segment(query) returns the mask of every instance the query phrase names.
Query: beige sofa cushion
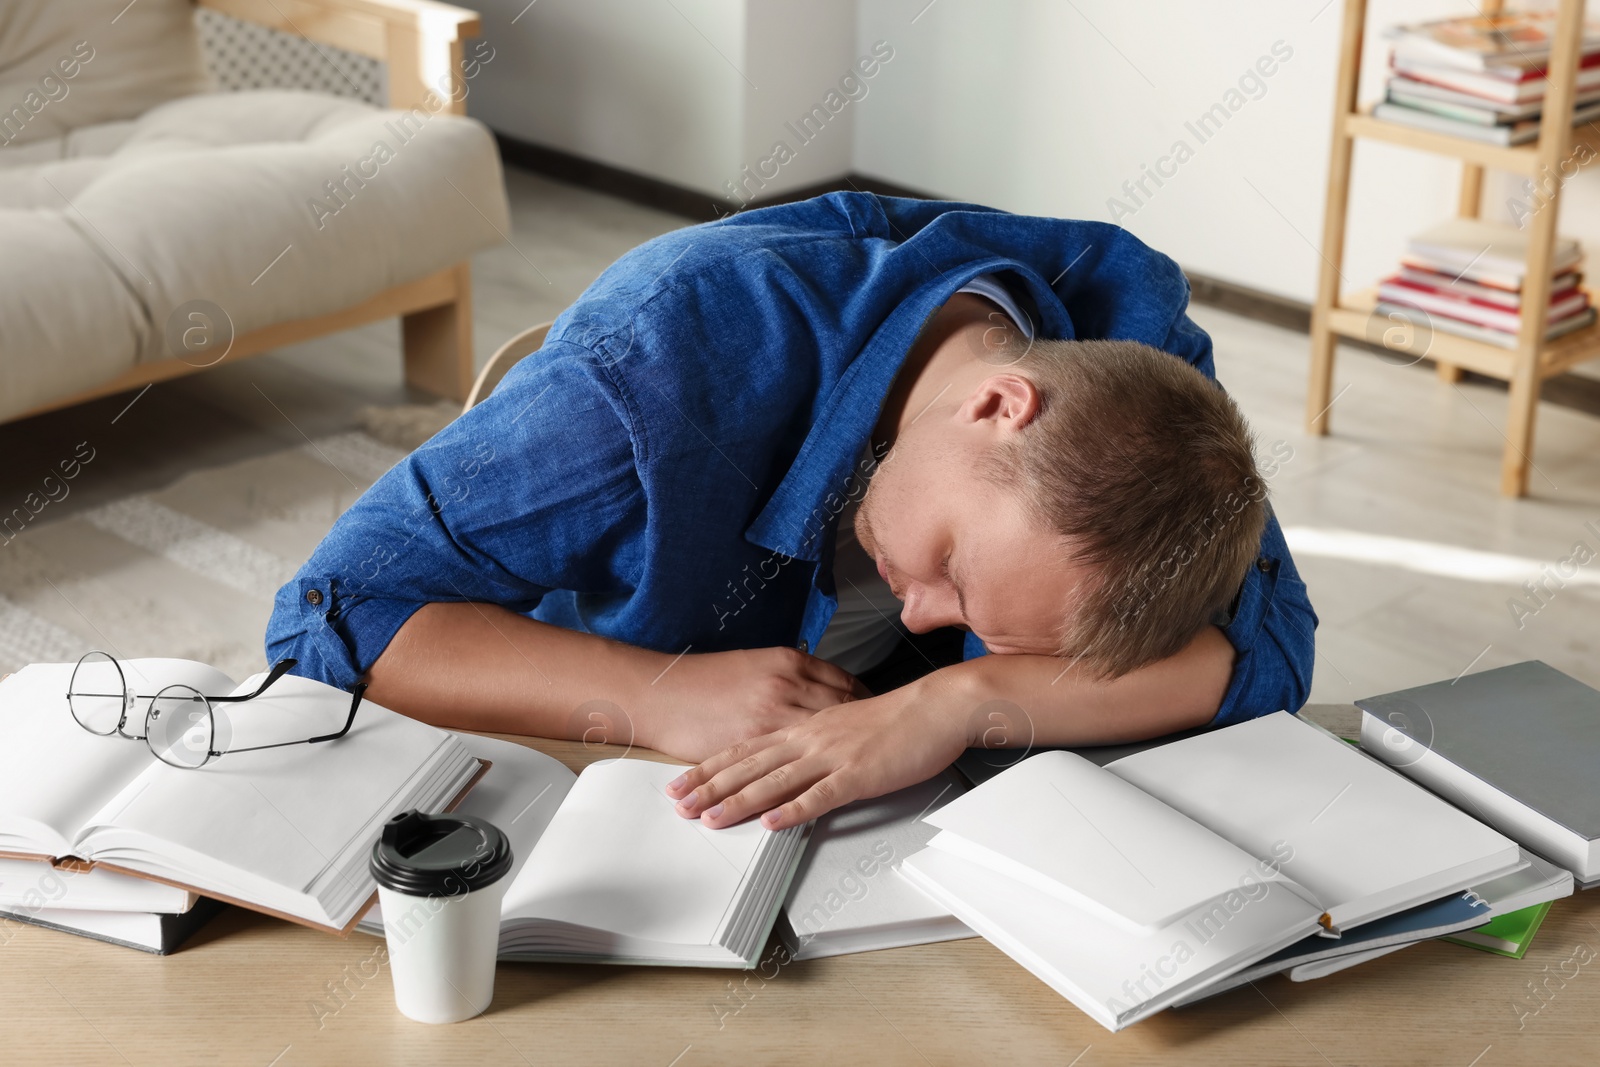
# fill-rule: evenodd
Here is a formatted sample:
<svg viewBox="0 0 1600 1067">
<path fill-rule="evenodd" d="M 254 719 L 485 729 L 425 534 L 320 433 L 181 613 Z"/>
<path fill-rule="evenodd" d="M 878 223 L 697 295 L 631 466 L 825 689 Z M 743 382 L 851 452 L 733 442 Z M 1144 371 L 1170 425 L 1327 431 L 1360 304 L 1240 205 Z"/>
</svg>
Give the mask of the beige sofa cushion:
<svg viewBox="0 0 1600 1067">
<path fill-rule="evenodd" d="M 395 285 L 426 276 L 501 241 L 510 224 L 497 153 L 489 131 L 471 119 L 375 109 L 351 100 L 293 91 L 262 90 L 198 95 L 162 104 L 132 122 L 62 137 L 53 146 L 0 149 L 0 320 L 0 420 L 88 387 L 140 362 L 170 358 L 166 326 L 173 309 L 195 299 L 222 307 L 237 335 L 272 324 L 342 310 Z M 115 145 L 106 155 L 87 154 L 95 143 Z M 9 153 L 28 153 L 29 159 L 9 162 Z"/>
<path fill-rule="evenodd" d="M 15 146 L 59 138 L 75 128 L 136 117 L 155 105 L 210 88 L 196 35 L 192 0 L 21 0 L 0 1 L 0 145 Z"/>
</svg>

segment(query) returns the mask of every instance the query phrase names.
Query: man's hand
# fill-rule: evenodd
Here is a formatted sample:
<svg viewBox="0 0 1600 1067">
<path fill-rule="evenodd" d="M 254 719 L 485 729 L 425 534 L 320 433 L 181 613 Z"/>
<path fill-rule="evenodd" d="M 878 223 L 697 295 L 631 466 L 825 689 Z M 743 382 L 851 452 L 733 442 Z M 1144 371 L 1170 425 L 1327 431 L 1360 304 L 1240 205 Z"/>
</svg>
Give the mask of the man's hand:
<svg viewBox="0 0 1600 1067">
<path fill-rule="evenodd" d="M 854 676 L 826 661 L 791 648 L 775 647 L 682 656 L 649 685 L 641 701 L 640 744 L 689 762 L 703 760 L 737 743 L 800 725 L 820 711 L 871 695 Z"/>
<path fill-rule="evenodd" d="M 798 825 L 854 800 L 873 797 L 926 780 L 953 762 L 966 746 L 1017 747 L 1109 744 L 1150 738 L 1206 724 L 1214 718 L 1230 682 L 1235 651 L 1220 629 L 1206 626 L 1177 654 L 1109 681 L 1083 676 L 1061 658 L 1021 654 L 984 656 L 937 670 L 894 692 L 822 709 L 798 722 L 725 748 L 666 787 L 668 795 L 679 801 L 679 812 L 718 829 L 759 814 L 769 830 Z"/>
<path fill-rule="evenodd" d="M 730 745 L 668 785 L 668 795 L 679 799 L 678 812 L 715 828 L 726 827 L 761 813 L 764 827 L 774 830 L 802 824 L 850 801 L 876 796 L 926 780 L 953 762 L 968 744 L 967 706 L 948 681 L 931 675 L 905 687 L 877 696 L 828 707 L 782 728 Z"/>
</svg>

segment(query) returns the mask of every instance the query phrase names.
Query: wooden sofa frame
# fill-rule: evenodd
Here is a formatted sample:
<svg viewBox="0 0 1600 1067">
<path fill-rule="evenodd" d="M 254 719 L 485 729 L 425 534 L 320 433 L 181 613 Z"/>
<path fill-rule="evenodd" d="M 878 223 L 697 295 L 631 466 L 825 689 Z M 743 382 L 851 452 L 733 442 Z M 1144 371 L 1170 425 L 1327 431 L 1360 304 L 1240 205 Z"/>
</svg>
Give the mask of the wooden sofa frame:
<svg viewBox="0 0 1600 1067">
<path fill-rule="evenodd" d="M 419 390 L 458 401 L 465 398 L 475 377 L 472 341 L 470 263 L 462 262 L 423 278 L 391 288 L 353 306 L 325 315 L 279 323 L 237 336 L 222 358 L 202 366 L 175 357 L 139 364 L 113 379 L 14 416 L 20 419 L 86 402 L 394 316 L 401 317 L 405 382 Z M 465 113 L 465 100 L 433 90 L 462 76 L 463 41 L 482 32 L 477 13 L 433 0 L 196 0 L 197 6 L 383 61 L 387 66 L 389 107 Z M 430 110 L 425 103 L 431 91 L 437 99 Z"/>
</svg>

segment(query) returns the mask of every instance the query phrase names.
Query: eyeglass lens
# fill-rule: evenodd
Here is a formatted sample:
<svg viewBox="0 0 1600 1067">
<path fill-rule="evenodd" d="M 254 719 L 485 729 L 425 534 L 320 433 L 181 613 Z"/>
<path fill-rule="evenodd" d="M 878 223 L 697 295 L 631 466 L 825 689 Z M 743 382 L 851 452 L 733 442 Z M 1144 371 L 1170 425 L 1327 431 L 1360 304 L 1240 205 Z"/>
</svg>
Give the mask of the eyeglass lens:
<svg viewBox="0 0 1600 1067">
<path fill-rule="evenodd" d="M 210 702 L 195 689 L 184 685 L 173 685 L 160 690 L 150 702 L 145 726 L 148 743 L 153 753 L 163 761 L 174 766 L 190 769 L 198 768 L 208 761 L 214 748 L 215 721 Z"/>
<path fill-rule="evenodd" d="M 124 722 L 132 701 L 124 676 L 117 662 L 106 653 L 92 652 L 83 657 L 76 666 L 69 685 L 68 698 L 73 718 L 85 729 L 100 736 L 114 734 Z"/>
</svg>

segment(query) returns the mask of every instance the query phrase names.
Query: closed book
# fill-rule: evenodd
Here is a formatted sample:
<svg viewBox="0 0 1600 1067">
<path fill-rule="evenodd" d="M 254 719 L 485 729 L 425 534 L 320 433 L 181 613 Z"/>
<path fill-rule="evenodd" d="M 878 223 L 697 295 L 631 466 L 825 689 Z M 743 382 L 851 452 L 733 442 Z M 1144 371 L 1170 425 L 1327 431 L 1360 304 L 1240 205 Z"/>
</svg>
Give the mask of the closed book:
<svg viewBox="0 0 1600 1067">
<path fill-rule="evenodd" d="M 1594 788 L 1595 767 L 1600 766 L 1600 692 L 1540 661 L 1526 662 L 1356 701 L 1363 711 L 1361 747 L 1535 852 L 1570 870 L 1581 884 L 1600 880 L 1600 791 Z M 1590 522 L 1584 534 L 1600 538 L 1600 527 Z"/>
<path fill-rule="evenodd" d="M 1126 755 L 1102 767 L 1072 752 L 1049 751 L 1024 759 L 926 818 L 941 832 L 902 865 L 903 873 L 971 927 L 1109 1029 L 1120 1029 L 1319 931 L 1330 937 L 1515 869 L 1524 862 L 1514 843 L 1411 784 L 1319 727 L 1281 712 Z"/>
<path fill-rule="evenodd" d="M 224 903 L 202 897 L 193 908 L 179 914 L 48 908 L 13 911 L 0 908 L 0 920 L 12 920 L 160 955 L 174 953 L 196 932 L 224 909 Z"/>
<path fill-rule="evenodd" d="M 1548 91 L 1548 83 L 1542 68 L 1522 74 L 1509 70 L 1493 70 L 1481 73 L 1435 64 L 1410 61 L 1394 56 L 1391 67 L 1399 74 L 1408 79 L 1450 89 L 1489 101 L 1510 105 L 1542 102 Z M 1584 57 L 1575 77 L 1575 88 L 1580 95 L 1600 85 L 1600 53 Z"/>
<path fill-rule="evenodd" d="M 56 866 L 47 860 L 0 857 L 0 910 L 53 908 L 126 912 L 179 914 L 188 911 L 199 898 L 197 893 L 180 887 L 103 868 L 82 869 L 76 865 Z"/>
<path fill-rule="evenodd" d="M 1530 232 L 1505 223 L 1492 222 L 1480 219 L 1456 218 L 1438 224 L 1410 237 L 1406 253 L 1436 270 L 1468 272 L 1480 270 L 1520 280 L 1525 274 Z M 1558 238 L 1551 257 L 1551 270 L 1555 275 L 1571 269 L 1582 259 L 1582 246 L 1573 238 Z"/>
<path fill-rule="evenodd" d="M 1430 270 L 1421 267 L 1403 264 L 1397 276 L 1408 283 L 1445 295 L 1481 302 L 1492 306 L 1513 310 L 1519 309 L 1521 305 L 1520 287 L 1506 287 L 1499 284 L 1469 279 L 1465 276 Z M 1552 301 L 1578 289 L 1583 276 L 1577 271 L 1568 271 L 1554 277 L 1551 282 Z"/>
<path fill-rule="evenodd" d="M 1387 30 L 1396 56 L 1481 71 L 1503 68 L 1518 72 L 1542 66 L 1549 58 L 1557 27 L 1556 12 L 1549 10 L 1508 12 L 1492 15 L 1462 16 L 1396 26 Z M 1580 53 L 1600 52 L 1600 23 L 1590 21 L 1581 26 Z"/>
<path fill-rule="evenodd" d="M 1550 910 L 1551 904 L 1546 902 L 1492 919 L 1485 925 L 1444 937 L 1445 941 L 1520 960 L 1532 944 L 1533 938 Z"/>
<path fill-rule="evenodd" d="M 1381 300 L 1420 308 L 1434 315 L 1449 316 L 1473 324 L 1514 333 L 1521 327 L 1522 315 L 1519 309 L 1508 309 L 1471 298 L 1462 298 L 1415 284 L 1394 276 L 1380 284 L 1379 295 Z M 1577 289 L 1563 293 L 1552 294 L 1545 321 L 1552 324 L 1583 311 L 1588 305 L 1587 295 Z"/>
<path fill-rule="evenodd" d="M 1503 102 L 1398 74 L 1387 80 L 1388 97 L 1395 102 L 1426 110 L 1433 106 L 1449 107 L 1460 110 L 1440 112 L 1488 124 L 1504 123 L 1539 117 L 1543 108 L 1543 98 L 1519 102 Z M 1575 103 L 1579 108 L 1600 101 L 1600 88 L 1579 89 Z M 1597 85 L 1600 85 L 1600 68 L 1595 68 Z"/>
<path fill-rule="evenodd" d="M 1382 102 L 1373 108 L 1373 116 L 1383 121 L 1466 139 L 1505 146 L 1524 144 L 1538 139 L 1541 121 L 1536 119 L 1498 125 L 1485 125 L 1391 102 Z M 1600 119 L 1600 103 L 1592 103 L 1574 111 L 1572 125 L 1579 125 Z"/>
<path fill-rule="evenodd" d="M 1427 316 L 1425 324 L 1428 328 L 1509 349 L 1517 346 L 1517 335 L 1510 331 L 1479 325 L 1444 315 L 1429 315 L 1410 305 L 1380 300 L 1373 309 L 1374 315 L 1387 317 L 1394 321 L 1416 325 L 1419 316 Z M 1586 307 L 1578 312 L 1551 324 L 1544 338 L 1549 341 L 1592 325 L 1597 320 L 1594 307 Z"/>
</svg>

